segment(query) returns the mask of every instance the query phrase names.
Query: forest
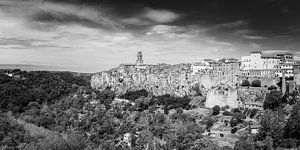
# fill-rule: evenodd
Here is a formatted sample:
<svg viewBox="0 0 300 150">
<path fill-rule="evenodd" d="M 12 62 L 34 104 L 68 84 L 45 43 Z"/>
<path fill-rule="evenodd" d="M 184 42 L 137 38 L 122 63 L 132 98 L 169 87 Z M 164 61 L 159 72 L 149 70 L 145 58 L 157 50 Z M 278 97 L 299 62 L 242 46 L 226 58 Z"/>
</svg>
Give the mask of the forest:
<svg viewBox="0 0 300 150">
<path fill-rule="evenodd" d="M 127 150 L 169 150 L 173 149 L 180 150 L 228 150 L 232 149 L 239 150 L 245 150 L 285 148 L 300 147 L 300 115 L 299 92 L 286 96 L 271 88 L 265 99 L 263 112 L 261 118 L 259 132 L 255 134 L 244 134 L 239 138 L 234 147 L 220 146 L 204 133 L 210 130 L 214 124 L 218 122 L 218 116 L 233 116 L 229 123 L 233 134 L 238 131 L 238 126 L 245 123 L 246 116 L 252 118 L 256 115 L 258 110 L 233 109 L 216 106 L 210 110 L 208 115 L 198 116 L 184 112 L 202 108 L 201 104 L 195 108 L 192 104 L 195 99 L 188 97 L 176 97 L 168 95 L 155 96 L 145 90 L 129 91 L 118 97 L 129 101 L 116 101 L 116 94 L 108 88 L 101 91 L 91 88 L 89 82 L 85 77 L 68 72 L 58 72 L 9 70 L 0 72 L 0 145 L 0 149 L 49 150 L 115 150 L 120 149 Z"/>
</svg>

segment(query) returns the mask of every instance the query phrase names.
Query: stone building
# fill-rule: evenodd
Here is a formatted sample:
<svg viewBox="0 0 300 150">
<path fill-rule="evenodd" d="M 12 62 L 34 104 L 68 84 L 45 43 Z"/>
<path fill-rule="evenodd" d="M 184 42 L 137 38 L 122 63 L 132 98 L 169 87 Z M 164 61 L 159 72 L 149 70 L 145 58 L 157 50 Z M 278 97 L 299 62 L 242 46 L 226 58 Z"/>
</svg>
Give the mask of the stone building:
<svg viewBox="0 0 300 150">
<path fill-rule="evenodd" d="M 213 69 L 213 67 L 211 65 L 203 63 L 196 63 L 192 64 L 192 74 L 203 73 L 204 73 L 208 72 Z"/>
<path fill-rule="evenodd" d="M 224 83 L 232 86 L 236 85 L 238 80 L 237 79 L 237 78 L 240 74 L 240 62 L 236 59 L 232 58 L 226 59 L 228 58 L 225 58 L 220 60 L 215 64 L 213 64 L 213 76 L 214 76 L 221 79 L 220 82 L 220 84 Z"/>
<path fill-rule="evenodd" d="M 299 64 L 295 64 L 293 69 L 294 75 L 295 88 L 299 91 L 300 91 L 300 62 Z"/>
<path fill-rule="evenodd" d="M 282 77 L 282 71 L 286 71 L 286 77 L 292 77 L 293 75 L 293 70 L 294 58 L 292 54 L 288 53 L 284 53 L 280 52 L 271 54 L 258 51 L 254 51 L 256 52 L 251 52 L 249 56 L 242 56 L 241 61 L 241 65 L 242 75 L 248 77 Z"/>
</svg>

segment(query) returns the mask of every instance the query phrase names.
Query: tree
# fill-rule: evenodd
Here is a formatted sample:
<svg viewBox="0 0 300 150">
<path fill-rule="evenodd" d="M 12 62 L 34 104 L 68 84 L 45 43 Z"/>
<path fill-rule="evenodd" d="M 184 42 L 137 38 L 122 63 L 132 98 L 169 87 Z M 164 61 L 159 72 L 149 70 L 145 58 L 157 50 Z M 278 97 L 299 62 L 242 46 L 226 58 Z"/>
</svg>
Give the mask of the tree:
<svg viewBox="0 0 300 150">
<path fill-rule="evenodd" d="M 270 85 L 272 86 L 268 87 L 268 90 L 276 90 L 277 89 L 276 85 Z"/>
<path fill-rule="evenodd" d="M 263 107 L 266 111 L 266 109 L 272 109 L 272 110 L 279 107 L 282 103 L 282 93 L 279 91 L 272 90 L 272 91 L 269 92 L 271 93 L 267 93 L 265 100 L 263 104 Z"/>
<path fill-rule="evenodd" d="M 244 137 L 242 137 L 235 143 L 234 150 L 255 150 L 255 144 L 253 138 L 254 137 L 250 137 L 246 136 Z"/>
<path fill-rule="evenodd" d="M 204 137 L 200 139 L 198 139 L 196 140 L 191 148 L 191 150 L 215 150 L 219 148 L 217 144 L 211 141 L 209 138 Z"/>
<path fill-rule="evenodd" d="M 300 141 L 300 103 L 299 103 L 294 106 L 290 116 L 286 125 L 284 128 L 284 138 L 292 138 L 296 139 Z"/>
<path fill-rule="evenodd" d="M 220 112 L 220 106 L 219 105 L 215 105 L 212 109 L 213 111 L 212 115 L 218 115 Z"/>
<path fill-rule="evenodd" d="M 139 98 L 143 96 L 146 97 L 147 97 L 149 93 L 148 94 L 147 90 L 143 89 L 135 91 L 128 91 L 124 94 L 119 97 L 122 98 L 127 99 L 133 101 L 134 101 Z"/>
<path fill-rule="evenodd" d="M 258 111 L 258 109 L 252 109 L 250 115 L 251 120 L 256 114 Z"/>
<path fill-rule="evenodd" d="M 213 118 L 208 116 L 209 117 L 205 117 L 203 120 L 203 121 L 206 126 L 207 131 L 210 131 L 212 126 L 214 125 L 215 121 Z"/>
<path fill-rule="evenodd" d="M 257 79 L 256 79 L 252 81 L 251 84 L 252 87 L 261 87 L 261 81 Z"/>
<path fill-rule="evenodd" d="M 250 82 L 247 80 L 243 80 L 241 86 L 250 86 Z"/>
<path fill-rule="evenodd" d="M 286 123 L 283 113 L 281 109 L 280 109 L 276 111 L 268 110 L 266 110 L 261 118 L 261 126 L 259 130 L 259 132 L 256 137 L 260 140 L 264 140 L 267 136 L 270 136 L 273 140 L 273 147 L 277 147 L 282 138 L 282 135 L 284 127 Z"/>
<path fill-rule="evenodd" d="M 100 101 L 101 104 L 105 105 L 106 109 L 109 109 L 110 107 L 111 102 L 113 101 L 115 97 L 115 93 L 111 90 L 109 89 L 105 89 L 105 90 L 100 92 L 98 91 L 97 90 L 97 94 L 96 98 Z"/>
</svg>

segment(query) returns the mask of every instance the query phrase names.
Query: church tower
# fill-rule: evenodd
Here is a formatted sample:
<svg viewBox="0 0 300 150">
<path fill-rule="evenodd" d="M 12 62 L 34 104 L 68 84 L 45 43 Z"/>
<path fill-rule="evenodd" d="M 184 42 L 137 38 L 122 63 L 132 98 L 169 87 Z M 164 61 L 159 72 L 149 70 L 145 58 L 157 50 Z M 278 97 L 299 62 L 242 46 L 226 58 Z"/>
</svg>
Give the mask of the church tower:
<svg viewBox="0 0 300 150">
<path fill-rule="evenodd" d="M 142 51 L 138 51 L 136 63 L 136 65 L 140 65 L 143 64 L 143 58 Z"/>
</svg>

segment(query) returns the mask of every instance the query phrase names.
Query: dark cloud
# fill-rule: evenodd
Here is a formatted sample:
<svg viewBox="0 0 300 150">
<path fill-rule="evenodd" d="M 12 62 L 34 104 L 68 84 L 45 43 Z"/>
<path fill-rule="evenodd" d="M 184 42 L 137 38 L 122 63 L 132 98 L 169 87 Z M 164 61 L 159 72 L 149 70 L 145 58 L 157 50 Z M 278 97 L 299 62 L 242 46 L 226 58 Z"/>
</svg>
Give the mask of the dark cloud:
<svg viewBox="0 0 300 150">
<path fill-rule="evenodd" d="M 89 66 L 82 64 L 82 68 L 88 68 L 92 70 L 97 66 L 105 65 L 109 68 L 122 62 L 128 62 L 135 54 L 137 49 L 142 49 L 151 64 L 162 60 L 168 63 L 175 63 L 179 60 L 188 62 L 197 61 L 202 58 L 240 57 L 254 50 L 288 49 L 296 54 L 300 46 L 300 6 L 298 0 L 176 0 L 0 0 L 0 49 L 8 49 L 12 51 L 3 51 L 2 60 L 9 61 L 13 58 L 17 60 L 31 60 L 33 55 L 40 56 L 35 58 L 41 62 L 46 61 L 51 65 L 54 61 L 58 64 L 68 64 L 72 65 L 80 60 L 94 64 Z M 28 57 L 18 56 L 20 49 L 26 49 L 30 53 L 23 53 Z M 7 40 L 7 36 L 14 40 Z M 51 56 L 51 60 L 46 58 Z"/>
<path fill-rule="evenodd" d="M 171 23 L 174 25 L 188 25 L 192 24 L 211 25 L 233 22 L 241 20 L 249 20 L 248 28 L 262 32 L 265 34 L 275 35 L 287 32 L 292 26 L 299 25 L 300 11 L 299 1 L 295 0 L 225 0 L 187 0 L 185 1 L 179 0 L 117 0 L 47 0 L 53 2 L 78 4 L 84 6 L 91 6 L 95 7 L 100 6 L 109 6 L 112 13 L 124 19 L 128 23 L 143 25 L 148 25 L 145 20 L 138 19 L 131 17 L 144 12 L 145 8 L 168 10 L 180 14 L 186 14 L 181 18 Z"/>
</svg>

